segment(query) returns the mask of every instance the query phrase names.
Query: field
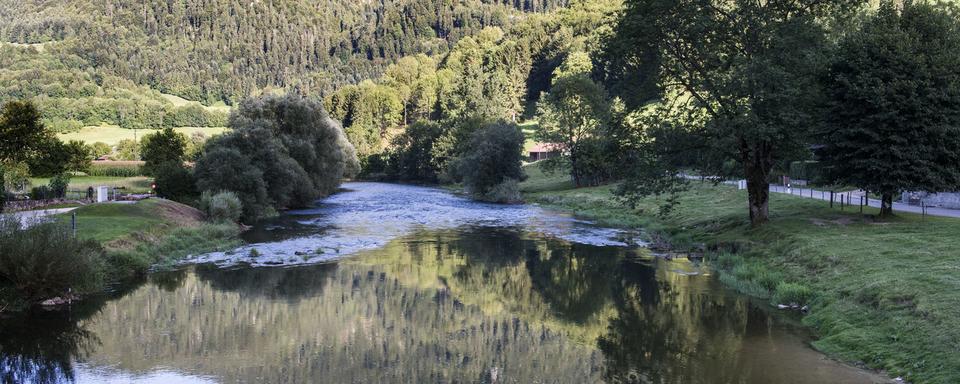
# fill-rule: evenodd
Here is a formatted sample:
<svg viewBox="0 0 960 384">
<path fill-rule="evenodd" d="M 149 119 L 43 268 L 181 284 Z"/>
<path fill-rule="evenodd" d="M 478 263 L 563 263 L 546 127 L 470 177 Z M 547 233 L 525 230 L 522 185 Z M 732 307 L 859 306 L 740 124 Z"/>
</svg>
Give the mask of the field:
<svg viewBox="0 0 960 384">
<path fill-rule="evenodd" d="M 649 197 L 632 209 L 619 205 L 610 192 L 613 186 L 574 189 L 562 176 L 544 175 L 532 164 L 526 168 L 530 178 L 521 185 L 528 201 L 568 210 L 608 225 L 643 228 L 654 237 L 662 237 L 679 249 L 698 249 L 701 244 L 706 246 L 708 259 L 718 269 L 724 282 L 746 293 L 761 297 L 771 297 L 781 283 L 793 283 L 812 291 L 811 312 L 802 321 L 820 334 L 814 346 L 832 356 L 885 371 L 893 377 L 901 376 L 911 382 L 938 383 L 960 383 L 960 275 L 960 220 L 904 214 L 885 220 L 876 219 L 876 209 L 867 209 L 864 214 L 848 209 L 830 208 L 828 203 L 779 194 L 771 194 L 771 222 L 758 230 L 750 227 L 746 209 L 746 193 L 729 186 L 695 182 L 689 190 L 681 194 L 679 207 L 668 216 L 658 216 L 660 200 Z"/>
<path fill-rule="evenodd" d="M 102 142 L 112 146 L 117 144 L 120 140 L 127 139 L 134 139 L 135 132 L 131 129 L 127 129 L 112 125 L 84 127 L 80 131 L 61 134 L 57 135 L 62 141 L 75 140 L 80 140 L 90 144 L 96 142 Z M 229 129 L 225 127 L 212 128 L 196 127 L 182 127 L 173 129 L 188 136 L 196 132 L 200 132 L 204 134 L 208 137 L 226 132 Z M 136 130 L 136 136 L 138 139 L 147 134 L 153 133 L 153 130 Z"/>
<path fill-rule="evenodd" d="M 222 102 L 218 102 L 210 106 L 205 106 L 198 102 L 185 99 L 181 97 L 171 94 L 161 93 L 162 97 L 177 107 L 190 105 L 193 104 L 200 105 L 209 111 L 216 112 L 223 112 L 228 113 L 231 111 L 231 107 Z"/>
<path fill-rule="evenodd" d="M 89 187 L 106 186 L 120 188 L 123 192 L 132 193 L 145 193 L 150 192 L 151 178 L 141 176 L 135 177 L 112 177 L 90 176 L 77 176 L 71 178 L 68 190 L 73 191 L 80 191 L 85 190 Z M 30 181 L 33 186 L 47 185 L 49 182 L 49 178 L 31 178 Z"/>
</svg>

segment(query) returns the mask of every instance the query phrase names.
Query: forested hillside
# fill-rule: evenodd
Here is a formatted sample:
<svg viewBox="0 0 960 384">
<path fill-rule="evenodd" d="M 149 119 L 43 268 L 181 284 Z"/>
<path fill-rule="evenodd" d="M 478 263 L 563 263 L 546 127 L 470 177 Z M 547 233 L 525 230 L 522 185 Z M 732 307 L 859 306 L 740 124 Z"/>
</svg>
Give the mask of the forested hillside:
<svg viewBox="0 0 960 384">
<path fill-rule="evenodd" d="M 64 2 L 34 1 L 0 2 L 0 100 L 34 99 L 42 110 L 46 124 L 58 131 L 73 131 L 81 127 L 105 123 L 130 128 L 154 128 L 184 126 L 224 126 L 226 119 L 225 111 L 170 103 L 168 94 L 208 105 L 231 105 L 250 95 L 272 89 L 296 90 L 306 94 L 319 94 L 381 74 L 384 68 L 400 57 L 419 53 L 438 54 L 448 51 L 461 37 L 475 34 L 487 26 L 508 27 L 530 14 L 547 12 L 566 5 L 567 0 L 518 0 L 504 1 L 470 0 L 443 1 L 423 0 L 360 1 L 348 0 L 252 1 L 218 0 L 146 1 L 135 4 L 119 0 L 103 1 L 84 0 Z"/>
<path fill-rule="evenodd" d="M 136 3 L 114 0 L 55 2 L 40 1 L 6 2 L 0 5 L 0 36 L 6 42 L 38 44 L 68 67 L 94 67 L 102 75 L 114 75 L 164 92 L 207 103 L 234 100 L 263 87 L 299 87 L 306 90 L 323 89 L 375 76 L 388 64 L 398 57 L 422 52 L 431 53 L 445 50 L 463 36 L 474 34 L 485 26 L 506 26 L 523 12 L 541 12 L 563 5 L 565 0 L 488 1 L 484 0 L 435 1 L 429 0 L 356 1 L 350 0 L 248 1 L 225 0 L 147 1 Z"/>
</svg>

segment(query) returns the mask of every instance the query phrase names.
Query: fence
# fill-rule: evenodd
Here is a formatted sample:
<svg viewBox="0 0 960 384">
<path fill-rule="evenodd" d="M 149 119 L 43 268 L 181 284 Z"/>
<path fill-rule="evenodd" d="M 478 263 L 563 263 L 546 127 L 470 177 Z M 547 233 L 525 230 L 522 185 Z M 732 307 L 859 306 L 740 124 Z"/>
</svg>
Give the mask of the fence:
<svg viewBox="0 0 960 384">
<path fill-rule="evenodd" d="M 28 195 L 18 195 L 13 199 L 7 201 L 4 207 L 4 212 L 16 212 L 41 209 L 46 207 L 64 204 L 86 204 L 96 202 L 97 197 L 95 189 L 79 189 L 77 190 L 67 190 L 63 197 L 48 199 L 30 199 Z M 122 193 L 116 188 L 108 188 L 107 201 L 132 200 L 138 200 L 152 195 L 149 194 L 139 195 Z"/>
</svg>

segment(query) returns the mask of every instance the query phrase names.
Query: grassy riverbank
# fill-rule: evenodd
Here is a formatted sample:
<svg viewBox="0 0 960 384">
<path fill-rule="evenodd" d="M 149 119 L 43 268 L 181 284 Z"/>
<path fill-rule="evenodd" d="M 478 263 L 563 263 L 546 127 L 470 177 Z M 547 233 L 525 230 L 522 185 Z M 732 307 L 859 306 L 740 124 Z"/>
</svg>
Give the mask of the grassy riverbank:
<svg viewBox="0 0 960 384">
<path fill-rule="evenodd" d="M 778 194 L 771 196 L 771 223 L 759 229 L 752 229 L 747 218 L 745 193 L 728 186 L 696 183 L 680 197 L 680 206 L 668 217 L 657 217 L 659 202 L 654 198 L 644 199 L 634 211 L 620 206 L 610 192 L 612 186 L 574 189 L 563 175 L 545 176 L 534 166 L 527 166 L 528 179 L 521 186 L 528 201 L 575 212 L 608 225 L 643 228 L 681 248 L 706 246 L 708 259 L 721 271 L 722 280 L 747 294 L 763 297 L 778 296 L 777 300 L 810 294 L 811 312 L 803 320 L 821 335 L 814 346 L 834 357 L 875 368 L 917 383 L 960 383 L 960 274 L 960 220 L 903 214 L 893 219 L 881 221 L 874 219 L 875 208 L 863 212 L 829 207 L 828 203 Z"/>
<path fill-rule="evenodd" d="M 127 276 L 141 274 L 154 265 L 169 265 L 191 254 L 225 249 L 239 245 L 239 228 L 232 224 L 214 224 L 205 222 L 203 213 L 189 206 L 163 199 L 146 199 L 133 204 L 96 204 L 82 207 L 71 213 L 61 215 L 63 220 L 67 220 L 70 214 L 77 213 L 77 237 L 98 241 L 103 246 L 116 276 Z"/>
<path fill-rule="evenodd" d="M 27 229 L 19 229 L 19 221 L 4 221 L 0 241 L 0 312 L 24 309 L 31 304 L 51 297 L 64 295 L 68 291 L 78 294 L 100 291 L 109 283 L 142 276 L 152 267 L 166 267 L 191 254 L 223 249 L 239 245 L 239 227 L 232 224 L 214 224 L 204 221 L 204 215 L 192 207 L 162 199 L 150 199 L 131 204 L 109 203 L 87 205 L 65 214 L 58 215 L 53 223 L 35 225 Z M 74 213 L 77 219 L 76 238 L 70 227 L 70 218 Z"/>
</svg>

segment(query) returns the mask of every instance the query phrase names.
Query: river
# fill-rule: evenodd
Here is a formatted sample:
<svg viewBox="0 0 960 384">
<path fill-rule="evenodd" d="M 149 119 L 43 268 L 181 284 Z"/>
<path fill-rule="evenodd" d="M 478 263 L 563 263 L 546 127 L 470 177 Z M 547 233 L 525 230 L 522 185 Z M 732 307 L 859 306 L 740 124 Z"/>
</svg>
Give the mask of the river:
<svg viewBox="0 0 960 384">
<path fill-rule="evenodd" d="M 809 336 L 793 314 L 783 313 L 724 288 L 706 265 L 686 259 L 667 259 L 650 254 L 636 233 L 598 227 L 570 216 L 530 206 L 496 206 L 469 201 L 439 189 L 374 183 L 347 183 L 343 191 L 320 202 L 315 209 L 295 211 L 258 224 L 245 234 L 247 245 L 236 250 L 193 257 L 174 271 L 153 273 L 144 283 L 124 286 L 104 297 L 92 297 L 65 310 L 39 311 L 0 321 L 0 377 L 4 382 L 77 383 L 810 383 L 886 383 L 883 377 L 832 361 L 808 347 Z"/>
</svg>

